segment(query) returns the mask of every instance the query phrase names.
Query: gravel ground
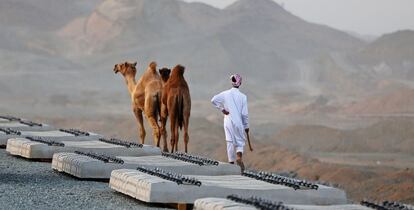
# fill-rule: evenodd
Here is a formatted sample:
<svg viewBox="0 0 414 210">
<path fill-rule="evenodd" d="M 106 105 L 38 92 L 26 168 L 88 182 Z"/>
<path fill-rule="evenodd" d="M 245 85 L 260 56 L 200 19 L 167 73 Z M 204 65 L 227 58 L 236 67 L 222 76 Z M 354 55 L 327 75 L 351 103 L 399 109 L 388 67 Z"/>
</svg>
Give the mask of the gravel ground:
<svg viewBox="0 0 414 210">
<path fill-rule="evenodd" d="M 158 207 L 149 206 L 134 199 L 111 190 L 106 182 L 86 181 L 82 181 L 66 175 L 53 171 L 50 163 L 29 161 L 22 158 L 15 157 L 8 155 L 4 149 L 0 149 L 0 209 L 69 209 L 162 209 Z"/>
</svg>

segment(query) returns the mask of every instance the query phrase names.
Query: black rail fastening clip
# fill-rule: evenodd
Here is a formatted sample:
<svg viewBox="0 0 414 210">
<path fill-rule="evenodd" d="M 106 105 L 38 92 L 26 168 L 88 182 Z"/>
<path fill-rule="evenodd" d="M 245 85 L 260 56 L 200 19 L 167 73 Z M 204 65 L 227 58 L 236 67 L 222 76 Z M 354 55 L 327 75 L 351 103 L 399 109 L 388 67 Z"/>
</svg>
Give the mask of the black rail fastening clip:
<svg viewBox="0 0 414 210">
<path fill-rule="evenodd" d="M 27 136 L 29 137 L 24 137 L 27 139 L 31 141 L 39 142 L 40 143 L 47 144 L 49 146 L 55 146 L 64 147 L 65 145 L 64 143 L 51 140 L 52 139 L 48 139 L 44 137 L 32 136 Z"/>
<path fill-rule="evenodd" d="M 19 121 L 22 125 L 23 124 L 27 125 L 31 127 L 36 126 L 40 127 L 44 126 L 40 123 L 33 122 L 31 121 L 21 120 Z"/>
<path fill-rule="evenodd" d="M 85 156 L 102 161 L 105 163 L 109 163 L 124 164 L 124 160 L 123 160 L 119 158 L 103 154 L 101 154 L 90 152 L 75 151 L 75 153 L 81 155 Z"/>
<path fill-rule="evenodd" d="M 0 128 L 0 131 L 6 134 L 7 135 L 16 135 L 20 136 L 21 134 L 21 132 L 20 131 L 9 128 Z"/>
<path fill-rule="evenodd" d="M 75 136 L 88 136 L 91 135 L 87 132 L 81 130 L 75 129 L 59 129 L 59 131 L 71 134 Z"/>
<path fill-rule="evenodd" d="M 196 161 L 200 161 L 204 163 L 206 165 L 215 165 L 215 166 L 219 165 L 219 161 L 214 160 L 206 157 L 199 156 L 186 153 L 178 152 L 175 153 L 175 154 L 182 157 L 190 159 Z"/>
<path fill-rule="evenodd" d="M 175 173 L 168 171 L 163 170 L 159 168 L 151 169 L 144 167 L 138 167 L 137 170 L 144 173 L 154 176 L 160 177 L 160 178 L 174 182 L 175 182 L 179 185 L 183 184 L 184 185 L 194 185 L 199 187 L 202 185 L 201 181 L 197 180 L 197 179 L 184 176 L 180 174 Z"/>
<path fill-rule="evenodd" d="M 385 201 L 382 202 L 382 205 L 389 208 L 401 210 L 414 210 L 413 208 L 411 208 L 404 204 L 398 202 L 385 200 Z"/>
<path fill-rule="evenodd" d="M 109 139 L 103 138 L 99 138 L 100 141 L 111 144 L 123 146 L 128 148 L 132 147 L 136 147 L 141 148 L 144 146 L 141 144 L 135 143 L 114 138 Z"/>
<path fill-rule="evenodd" d="M 256 207 L 257 209 L 264 210 L 293 210 L 293 208 L 290 208 L 286 206 L 281 202 L 274 202 L 257 197 L 252 196 L 252 197 L 245 198 L 237 195 L 230 195 L 226 197 L 228 198 L 226 199 L 239 203 L 250 205 Z"/>
<path fill-rule="evenodd" d="M 11 121 L 19 121 L 22 119 L 20 118 L 8 115 L 4 116 L 0 116 L 0 118 L 5 119 Z"/>
<path fill-rule="evenodd" d="M 201 161 L 189 158 L 189 157 L 179 155 L 175 153 L 162 152 L 162 156 L 169 158 L 178 160 L 191 163 L 196 164 L 200 166 L 206 165 L 205 164 L 205 163 Z"/>
<path fill-rule="evenodd" d="M 370 201 L 365 199 L 360 202 L 361 205 L 377 210 L 414 210 L 413 208 L 411 208 L 404 204 L 392 201 L 386 201 L 380 202 Z"/>
<path fill-rule="evenodd" d="M 271 173 L 267 172 L 261 171 L 256 172 L 256 171 L 245 170 L 242 174 L 244 176 L 267 182 L 269 183 L 282 185 L 290 187 L 296 190 L 305 188 L 306 189 L 311 189 L 316 190 L 318 189 L 318 185 L 309 182 L 304 180 L 302 180 L 286 177 Z"/>
</svg>

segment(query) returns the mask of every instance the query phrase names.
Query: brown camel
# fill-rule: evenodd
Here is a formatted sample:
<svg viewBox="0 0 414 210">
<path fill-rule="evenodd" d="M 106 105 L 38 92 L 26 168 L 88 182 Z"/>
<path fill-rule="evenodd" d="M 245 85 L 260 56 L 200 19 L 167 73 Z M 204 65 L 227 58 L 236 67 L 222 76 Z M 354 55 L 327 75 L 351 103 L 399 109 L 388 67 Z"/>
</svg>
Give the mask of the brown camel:
<svg viewBox="0 0 414 210">
<path fill-rule="evenodd" d="M 151 62 L 147 69 L 140 78 L 137 83 L 135 79 L 136 71 L 136 62 L 132 63 L 124 62 L 126 63 L 116 64 L 114 70 L 115 74 L 119 72 L 124 76 L 131 98 L 132 102 L 132 108 L 139 125 L 138 132 L 142 144 L 144 144 L 146 134 L 143 122 L 143 118 L 142 114 L 143 112 L 153 130 L 153 137 L 154 145 L 157 145 L 159 148 L 160 140 L 160 128 L 158 124 L 158 116 L 162 114 L 160 112 L 161 106 L 162 86 L 162 82 L 160 76 L 156 70 L 156 62 Z"/>
<path fill-rule="evenodd" d="M 166 107 L 166 112 L 162 112 L 161 122 L 161 130 L 165 129 L 166 121 L 168 115 L 170 116 L 171 132 L 171 152 L 177 151 L 178 149 L 179 132 L 178 129 L 184 127 L 184 134 L 185 152 L 187 153 L 188 149 L 188 145 L 189 139 L 188 131 L 189 121 L 191 109 L 191 100 L 189 88 L 184 76 L 185 66 L 177 65 L 172 71 L 170 76 L 168 80 L 165 84 L 163 89 L 162 102 L 164 107 Z M 164 140 L 164 143 L 166 143 L 166 136 L 163 136 Z"/>
</svg>

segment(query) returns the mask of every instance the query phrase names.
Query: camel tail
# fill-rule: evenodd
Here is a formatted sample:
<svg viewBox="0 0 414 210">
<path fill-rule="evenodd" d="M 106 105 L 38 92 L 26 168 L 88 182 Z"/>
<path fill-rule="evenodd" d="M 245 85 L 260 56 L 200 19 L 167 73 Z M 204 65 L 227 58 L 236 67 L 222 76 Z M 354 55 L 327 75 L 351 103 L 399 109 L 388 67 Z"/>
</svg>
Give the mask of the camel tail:
<svg viewBox="0 0 414 210">
<path fill-rule="evenodd" d="M 181 93 L 178 97 L 177 95 L 177 119 L 180 130 L 182 129 L 184 120 L 184 109 L 183 96 Z"/>
<path fill-rule="evenodd" d="M 157 122 L 158 120 L 158 116 L 162 115 L 161 114 L 161 94 L 158 92 L 157 94 L 153 96 L 155 98 L 153 98 L 154 100 L 153 115 L 155 118 Z"/>
</svg>

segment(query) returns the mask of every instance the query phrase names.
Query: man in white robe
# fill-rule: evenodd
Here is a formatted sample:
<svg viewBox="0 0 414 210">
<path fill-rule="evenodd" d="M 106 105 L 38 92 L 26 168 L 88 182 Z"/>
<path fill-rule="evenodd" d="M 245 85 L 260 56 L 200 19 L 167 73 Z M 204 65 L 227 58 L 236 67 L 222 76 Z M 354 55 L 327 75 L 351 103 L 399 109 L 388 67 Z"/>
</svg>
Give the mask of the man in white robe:
<svg viewBox="0 0 414 210">
<path fill-rule="evenodd" d="M 233 88 L 222 92 L 215 96 L 211 100 L 212 104 L 224 114 L 224 126 L 225 136 L 227 144 L 227 151 L 229 163 L 234 164 L 235 160 L 240 167 L 243 172 L 244 170 L 244 165 L 242 159 L 242 155 L 244 151 L 245 141 L 249 134 L 249 127 L 248 114 L 247 97 L 239 89 L 242 79 L 240 75 L 236 74 L 231 76 L 231 80 Z M 254 151 L 251 147 L 249 142 L 250 151 Z"/>
</svg>

